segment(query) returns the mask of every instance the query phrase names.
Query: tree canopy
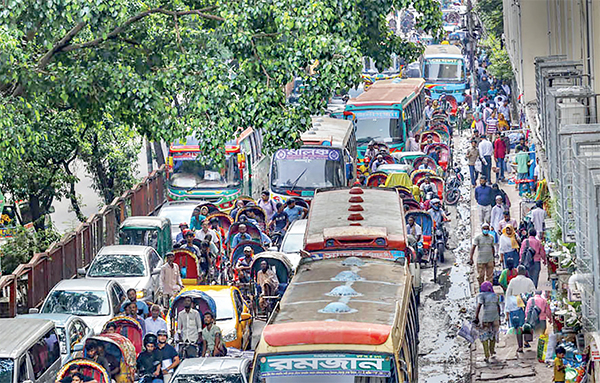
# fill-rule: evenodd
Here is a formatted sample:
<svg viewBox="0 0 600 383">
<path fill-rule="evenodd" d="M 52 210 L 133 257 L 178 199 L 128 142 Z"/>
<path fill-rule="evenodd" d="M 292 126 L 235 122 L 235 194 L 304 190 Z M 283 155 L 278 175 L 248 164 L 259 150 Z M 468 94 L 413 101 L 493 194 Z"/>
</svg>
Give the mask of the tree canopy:
<svg viewBox="0 0 600 383">
<path fill-rule="evenodd" d="M 294 143 L 310 121 L 309 116 L 323 112 L 329 97 L 358 84 L 362 68 L 361 58 L 367 56 L 373 58 L 381 68 L 389 66 L 391 53 L 395 53 L 409 62 L 417 58 L 422 48 L 401 39 L 389 30 L 385 17 L 396 9 L 412 7 L 418 13 L 417 27 L 435 36 L 441 31 L 441 12 L 437 0 L 251 0 L 217 1 L 203 0 L 144 1 L 124 0 L 6 0 L 0 7 L 0 179 L 0 187 L 17 198 L 41 200 L 37 207 L 42 215 L 55 197 L 70 196 L 74 179 L 68 166 L 76 157 L 86 161 L 99 191 L 128 183 L 102 180 L 106 173 L 131 174 L 131 149 L 138 133 L 152 141 L 170 141 L 194 133 L 199 137 L 203 149 L 208 155 L 219 157 L 225 142 L 233 138 L 238 128 L 251 126 L 263 130 L 266 145 L 272 148 Z M 296 78 L 300 78 L 305 87 L 296 104 L 286 102 L 286 85 Z"/>
</svg>

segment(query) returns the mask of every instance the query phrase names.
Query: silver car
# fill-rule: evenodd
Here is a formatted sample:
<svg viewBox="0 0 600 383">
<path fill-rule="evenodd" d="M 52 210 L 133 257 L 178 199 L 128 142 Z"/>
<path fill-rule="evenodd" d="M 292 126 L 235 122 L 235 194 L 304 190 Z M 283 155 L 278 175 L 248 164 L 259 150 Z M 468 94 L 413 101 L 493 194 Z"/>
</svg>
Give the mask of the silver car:
<svg viewBox="0 0 600 383">
<path fill-rule="evenodd" d="M 300 219 L 293 222 L 289 227 L 282 241 L 280 249 L 288 258 L 291 262 L 295 269 L 298 265 L 301 259 L 300 252 L 303 248 L 304 235 L 305 235 L 307 223 L 308 219 Z"/>
<path fill-rule="evenodd" d="M 184 359 L 169 382 L 172 383 L 186 383 L 190 382 L 197 383 L 213 383 L 217 382 L 230 383 L 248 383 L 251 370 L 251 359 L 243 357 L 239 358 L 227 357 L 208 357 L 204 358 Z"/>
<path fill-rule="evenodd" d="M 154 297 L 159 287 L 159 279 L 160 269 L 164 262 L 153 247 L 134 245 L 115 245 L 103 247 L 99 252 L 94 259 L 85 273 L 85 278 L 90 279 L 101 278 L 114 280 L 118 282 L 126 291 L 132 288 L 136 290 L 137 294 L 137 300 L 154 302 Z M 77 272 L 83 274 L 84 270 L 81 269 Z"/>
<path fill-rule="evenodd" d="M 121 286 L 116 281 L 107 279 L 93 279 L 71 279 L 63 280 L 56 284 L 45 299 L 39 312 L 43 314 L 70 314 L 78 316 L 97 334 L 101 333 L 104 323 L 119 313 L 122 304 L 126 298 L 125 292 Z M 29 309 L 30 313 L 37 313 L 38 309 Z"/>
<path fill-rule="evenodd" d="M 162 205 L 156 216 L 170 219 L 171 225 L 172 240 L 175 241 L 177 236 L 180 232 L 179 225 L 184 222 L 189 225 L 190 223 L 193 211 L 200 203 L 199 201 L 171 201 Z"/>
</svg>

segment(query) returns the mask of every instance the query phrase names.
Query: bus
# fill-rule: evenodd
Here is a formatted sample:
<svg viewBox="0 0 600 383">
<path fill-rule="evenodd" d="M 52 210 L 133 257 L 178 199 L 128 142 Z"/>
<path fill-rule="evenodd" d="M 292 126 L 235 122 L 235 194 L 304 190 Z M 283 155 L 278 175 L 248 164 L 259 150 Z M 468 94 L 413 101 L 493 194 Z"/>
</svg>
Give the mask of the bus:
<svg viewBox="0 0 600 383">
<path fill-rule="evenodd" d="M 349 100 L 346 105 L 344 113 L 345 118 L 352 118 L 356 120 L 356 137 L 358 148 L 358 159 L 360 163 L 364 162 L 364 156 L 369 142 L 373 141 L 386 144 L 391 152 L 402 151 L 409 136 L 422 131 L 425 125 L 423 113 L 425 103 L 423 91 L 425 82 L 422 78 L 409 78 L 405 79 L 397 78 L 398 79 L 376 81 L 369 89 L 358 96 Z"/>
<path fill-rule="evenodd" d="M 269 178 L 269 185 L 272 198 L 276 201 L 284 203 L 288 198 L 301 198 L 309 201 L 317 188 L 346 186 L 352 184 L 356 177 L 356 167 L 357 149 L 353 121 L 321 116 L 312 118 L 312 128 L 301 135 L 302 145 L 300 149 L 279 149 L 272 156 Z"/>
<path fill-rule="evenodd" d="M 313 383 L 320 382 L 351 383 L 358 382 L 383 383 L 418 382 L 418 318 L 415 296 L 411 287 L 411 275 L 406 264 L 366 257 L 362 258 L 333 258 L 301 263 L 280 303 L 279 308 L 270 318 L 263 331 L 254 355 L 251 383 Z"/>
<path fill-rule="evenodd" d="M 429 91 L 433 99 L 437 99 L 443 94 L 447 94 L 453 96 L 460 104 L 464 99 L 464 94 L 469 87 L 469 81 L 467 76 L 465 59 L 461 52 L 460 48 L 454 45 L 429 45 L 425 49 L 422 59 L 422 73 L 426 83 L 426 87 Z"/>
<path fill-rule="evenodd" d="M 212 202 L 220 209 L 226 211 L 232 209 L 235 199 L 242 195 L 258 198 L 262 190 L 266 190 L 270 157 L 262 155 L 262 137 L 258 131 L 248 128 L 240 133 L 236 140 L 227 142 L 225 149 L 226 154 L 224 163 L 218 164 L 200 152 L 198 140 L 194 137 L 187 137 L 184 143 L 174 142 L 169 149 L 169 156 L 167 162 L 167 196 L 169 200 L 177 200 L 194 199 Z"/>
</svg>

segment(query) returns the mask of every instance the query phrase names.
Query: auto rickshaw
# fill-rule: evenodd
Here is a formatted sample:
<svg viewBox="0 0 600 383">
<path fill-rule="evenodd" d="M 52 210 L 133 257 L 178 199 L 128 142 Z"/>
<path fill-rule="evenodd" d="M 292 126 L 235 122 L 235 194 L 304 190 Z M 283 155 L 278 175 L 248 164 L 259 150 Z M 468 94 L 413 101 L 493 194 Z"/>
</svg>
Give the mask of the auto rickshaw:
<svg viewBox="0 0 600 383">
<path fill-rule="evenodd" d="M 433 229 L 434 225 L 433 220 L 431 216 L 427 211 L 419 210 L 413 210 L 405 212 L 405 216 L 407 223 L 409 217 L 413 217 L 415 221 L 421 228 L 422 232 L 422 236 L 421 243 L 422 247 L 418 246 L 421 263 L 425 263 L 429 262 L 430 258 L 431 249 L 433 242 Z"/>
<path fill-rule="evenodd" d="M 171 224 L 168 218 L 153 216 L 136 216 L 127 218 L 120 226 L 119 231 L 119 244 L 126 245 L 140 245 L 153 247 L 163 259 L 167 252 L 171 251 L 173 247 L 171 229 Z"/>
<path fill-rule="evenodd" d="M 366 183 L 366 186 L 375 187 L 385 184 L 385 182 L 388 176 L 386 173 L 382 172 L 376 172 L 368 176 Z"/>
<path fill-rule="evenodd" d="M 180 248 L 181 249 L 174 249 L 173 252 L 175 256 L 174 262 L 179 266 L 183 284 L 186 285 L 195 285 L 199 276 L 198 273 L 197 257 L 194 253 L 189 250 Z"/>
<path fill-rule="evenodd" d="M 256 254 L 251 265 L 252 285 L 252 295 L 256 300 L 255 305 L 258 309 L 258 315 L 262 314 L 267 320 L 276 304 L 281 298 L 285 292 L 294 274 L 294 269 L 292 264 L 284 253 L 278 252 L 271 252 L 269 251 Z M 265 303 L 261 306 L 259 302 L 262 292 L 261 287 L 258 283 L 257 277 L 258 273 L 261 269 L 261 264 L 263 261 L 267 262 L 268 266 L 276 275 L 279 283 L 277 293 L 270 296 L 261 296 Z"/>
<path fill-rule="evenodd" d="M 433 171 L 437 171 L 438 166 L 433 158 L 432 158 L 427 155 L 424 155 L 414 160 L 413 165 L 413 171 L 418 170 L 428 169 Z"/>
<path fill-rule="evenodd" d="M 113 357 L 117 360 L 120 366 L 120 371 L 118 375 L 114 377 L 117 383 L 133 383 L 135 379 L 136 361 L 136 350 L 134 345 L 128 338 L 116 333 L 102 333 L 102 334 L 89 337 L 86 342 L 93 340 L 104 346 L 105 354 L 111 355 Z"/>
<path fill-rule="evenodd" d="M 389 174 L 383 187 L 393 188 L 394 187 L 401 186 L 407 188 L 412 187 L 412 182 L 408 174 L 404 172 L 396 172 Z"/>
<path fill-rule="evenodd" d="M 68 376 L 70 367 L 73 365 L 79 366 L 79 370 L 84 376 L 93 380 L 97 383 L 112 383 L 108 372 L 104 368 L 103 366 L 89 359 L 82 358 L 78 358 L 70 361 L 64 364 L 60 369 L 57 374 L 56 379 L 56 383 L 60 383 L 61 380 Z"/>
<path fill-rule="evenodd" d="M 391 154 L 398 164 L 408 165 L 412 165 L 415 159 L 425 155 L 425 153 L 420 151 L 414 151 L 410 152 L 395 152 Z"/>
<path fill-rule="evenodd" d="M 267 216 L 265 211 L 260 206 L 254 205 L 248 206 L 248 205 L 243 208 L 239 209 L 235 220 L 236 222 L 240 221 L 240 217 L 245 216 L 249 219 L 254 219 L 257 221 L 259 229 L 264 232 L 266 230 L 267 220 Z"/>
<path fill-rule="evenodd" d="M 259 228 L 250 222 L 234 222 L 231 226 L 228 232 L 227 239 L 227 245 L 231 252 L 233 249 L 232 243 L 235 236 L 239 231 L 239 226 L 242 224 L 246 225 L 247 233 L 251 236 L 252 240 L 260 244 L 261 242 L 261 237 Z"/>
<path fill-rule="evenodd" d="M 252 248 L 254 255 L 264 252 L 265 248 L 259 243 L 252 241 L 242 241 L 232 250 L 230 259 L 232 267 L 236 268 L 235 267 L 237 260 L 244 256 L 243 251 L 246 246 L 248 246 Z"/>
<path fill-rule="evenodd" d="M 438 147 L 441 148 L 440 158 L 438 162 L 439 166 L 445 171 L 447 170 L 448 164 L 450 161 L 450 156 L 451 154 L 448 145 L 441 143 L 435 143 L 426 146 L 424 150 L 430 156 Z"/>
<path fill-rule="evenodd" d="M 444 179 L 438 176 L 430 176 L 430 180 L 436 185 L 437 191 L 437 198 L 438 198 L 442 201 L 444 201 L 444 188 L 445 184 Z M 417 182 L 417 186 L 419 186 L 424 182 L 425 178 L 426 177 L 421 177 Z"/>
<path fill-rule="evenodd" d="M 119 315 L 111 319 L 106 322 L 103 328 L 102 335 L 106 332 L 107 325 L 110 323 L 114 323 L 116 326 L 116 333 L 121 335 L 125 337 L 130 340 L 134 347 L 137 355 L 142 352 L 143 348 L 143 332 L 141 327 L 137 320 L 131 317 L 123 315 Z"/>
<path fill-rule="evenodd" d="M 167 327 L 169 330 L 171 335 L 175 340 L 175 335 L 177 332 L 177 317 L 180 311 L 184 310 L 184 304 L 185 298 L 192 298 L 192 308 L 198 311 L 202 319 L 207 312 L 213 313 L 214 317 L 217 318 L 217 308 L 215 300 L 204 292 L 199 290 L 197 286 L 187 286 L 180 293 L 173 298 L 168 311 L 166 320 L 167 322 Z"/>
</svg>

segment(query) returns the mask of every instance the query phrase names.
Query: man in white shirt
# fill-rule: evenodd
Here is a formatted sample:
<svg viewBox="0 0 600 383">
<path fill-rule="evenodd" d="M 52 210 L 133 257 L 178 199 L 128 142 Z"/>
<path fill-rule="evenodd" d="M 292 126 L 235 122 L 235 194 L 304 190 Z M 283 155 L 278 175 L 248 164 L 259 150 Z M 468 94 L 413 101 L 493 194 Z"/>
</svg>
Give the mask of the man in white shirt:
<svg viewBox="0 0 600 383">
<path fill-rule="evenodd" d="M 211 229 L 210 230 L 209 224 L 210 225 L 208 220 L 204 220 L 201 225 L 201 230 L 197 231 L 196 230 L 195 237 L 201 241 L 203 241 L 207 235 L 210 235 L 211 239 L 212 242 L 216 245 L 218 245 L 218 237 L 215 231 Z"/>
<path fill-rule="evenodd" d="M 160 305 L 154 304 L 151 308 L 151 316 L 145 319 L 146 331 L 147 334 L 151 333 L 157 335 L 158 331 L 161 329 L 167 330 L 167 325 L 164 319 L 160 317 Z"/>
<path fill-rule="evenodd" d="M 162 302 L 163 306 L 168 307 L 169 305 L 170 298 L 177 294 L 183 287 L 180 270 L 179 266 L 173 262 L 175 257 L 172 252 L 168 252 L 165 256 L 167 261 L 161 268 L 159 279 L 159 290 L 162 294 Z"/>
<path fill-rule="evenodd" d="M 479 153 L 482 160 L 482 174 L 486 176 L 488 181 L 491 180 L 491 170 L 493 150 L 493 144 L 489 141 L 485 135 L 483 135 L 480 142 L 478 146 Z"/>
<path fill-rule="evenodd" d="M 198 311 L 192 308 L 192 300 L 190 297 L 186 297 L 184 301 L 184 309 L 178 313 L 177 320 L 177 331 L 182 342 L 187 342 L 186 341 L 192 344 L 200 344 L 202 341 L 201 335 L 202 327 L 202 319 Z"/>
<path fill-rule="evenodd" d="M 531 220 L 537 233 L 538 239 L 543 239 L 544 225 L 544 221 L 546 218 L 547 214 L 543 207 L 543 201 L 537 201 L 535 207 L 531 211 Z"/>
<path fill-rule="evenodd" d="M 534 294 L 536 290 L 535 286 L 532 280 L 526 276 L 527 272 L 526 268 L 522 264 L 518 268 L 518 275 L 509 282 L 505 295 L 506 299 L 506 304 L 505 309 L 507 317 L 507 320 L 515 330 L 518 346 L 517 352 L 523 352 L 523 334 L 521 328 L 525 321 L 525 313 L 522 307 L 518 307 L 516 298 L 522 294 Z"/>
<path fill-rule="evenodd" d="M 503 197 L 499 195 L 495 197 L 495 204 L 491 211 L 490 223 L 493 229 L 501 236 L 500 227 L 500 221 L 504 218 L 504 214 L 505 207 L 503 203 Z"/>
</svg>

